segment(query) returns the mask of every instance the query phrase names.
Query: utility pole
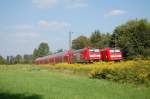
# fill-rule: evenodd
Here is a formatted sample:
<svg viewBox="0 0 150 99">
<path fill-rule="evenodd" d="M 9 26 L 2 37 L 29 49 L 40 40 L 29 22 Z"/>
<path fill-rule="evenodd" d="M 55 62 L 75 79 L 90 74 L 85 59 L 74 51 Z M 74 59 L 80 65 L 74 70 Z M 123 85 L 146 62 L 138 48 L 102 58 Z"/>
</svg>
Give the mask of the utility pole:
<svg viewBox="0 0 150 99">
<path fill-rule="evenodd" d="M 71 34 L 74 32 L 69 32 L 69 50 L 71 50 L 72 44 Z"/>
</svg>

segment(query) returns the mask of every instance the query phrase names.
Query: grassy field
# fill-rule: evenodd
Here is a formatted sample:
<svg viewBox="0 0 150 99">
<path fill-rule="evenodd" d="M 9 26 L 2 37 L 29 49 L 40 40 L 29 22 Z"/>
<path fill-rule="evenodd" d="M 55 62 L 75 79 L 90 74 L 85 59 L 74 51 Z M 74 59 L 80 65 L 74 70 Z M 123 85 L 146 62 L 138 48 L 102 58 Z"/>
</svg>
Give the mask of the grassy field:
<svg viewBox="0 0 150 99">
<path fill-rule="evenodd" d="M 149 86 L 150 88 L 150 60 L 141 60 L 137 59 L 139 60 L 134 60 L 118 62 L 98 62 L 91 64 L 69 64 L 61 63 L 63 64 L 45 65 L 38 65 L 39 68 L 47 69 L 51 71 L 63 72 L 63 73 L 82 76 L 89 76 L 90 78 L 103 79 L 117 82 L 126 83 L 130 83 L 138 85 L 142 85 Z"/>
<path fill-rule="evenodd" d="M 143 86 L 135 86 L 128 84 L 122 84 L 104 80 L 90 79 L 88 77 L 84 76 L 81 77 L 76 75 L 71 75 L 62 73 L 54 72 L 51 71 L 45 68 L 45 69 L 37 67 L 33 65 L 0 65 L 0 99 L 150 99 L 150 89 L 149 87 L 147 88 Z"/>
</svg>

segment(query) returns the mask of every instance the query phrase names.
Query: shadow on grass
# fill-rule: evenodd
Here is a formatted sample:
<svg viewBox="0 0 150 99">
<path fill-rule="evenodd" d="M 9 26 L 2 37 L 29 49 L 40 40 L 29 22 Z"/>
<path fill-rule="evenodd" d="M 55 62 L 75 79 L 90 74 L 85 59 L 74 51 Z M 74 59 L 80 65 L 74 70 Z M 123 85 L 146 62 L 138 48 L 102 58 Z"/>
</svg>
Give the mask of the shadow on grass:
<svg viewBox="0 0 150 99">
<path fill-rule="evenodd" d="M 32 95 L 19 94 L 15 94 L 5 93 L 0 93 L 0 99 L 41 99 L 43 98 L 39 95 L 34 94 Z"/>
</svg>

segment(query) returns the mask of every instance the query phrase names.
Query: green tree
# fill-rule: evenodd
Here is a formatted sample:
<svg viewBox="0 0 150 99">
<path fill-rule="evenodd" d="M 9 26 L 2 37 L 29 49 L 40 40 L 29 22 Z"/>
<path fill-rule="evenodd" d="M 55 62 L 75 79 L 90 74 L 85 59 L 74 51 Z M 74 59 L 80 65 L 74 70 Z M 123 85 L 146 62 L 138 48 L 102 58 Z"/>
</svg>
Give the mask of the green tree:
<svg viewBox="0 0 150 99">
<path fill-rule="evenodd" d="M 5 59 L 0 55 L 0 64 L 4 64 L 5 63 Z"/>
<path fill-rule="evenodd" d="M 109 33 L 105 33 L 107 34 L 102 34 L 102 35 L 101 48 L 110 47 L 111 39 L 112 35 Z"/>
<path fill-rule="evenodd" d="M 8 55 L 6 59 L 6 64 L 10 64 L 10 57 Z"/>
<path fill-rule="evenodd" d="M 36 47 L 33 52 L 33 60 L 37 59 L 36 58 L 45 56 L 50 54 L 48 43 L 46 43 L 42 42 L 42 44 L 41 42 L 37 50 Z"/>
<path fill-rule="evenodd" d="M 15 64 L 15 57 L 13 56 L 9 56 L 9 64 Z"/>
<path fill-rule="evenodd" d="M 89 39 L 85 36 L 79 36 L 79 37 L 73 40 L 72 43 L 72 48 L 75 49 L 81 49 L 85 47 L 88 47 L 89 45 Z"/>
<path fill-rule="evenodd" d="M 48 43 L 46 43 L 42 42 L 39 46 L 38 51 L 39 57 L 45 56 L 49 54 L 49 48 Z"/>
<path fill-rule="evenodd" d="M 15 63 L 19 63 L 19 64 L 23 62 L 23 60 L 22 56 L 18 54 L 19 55 L 16 55 L 15 59 Z"/>
<path fill-rule="evenodd" d="M 112 37 L 112 46 L 116 45 L 116 46 L 121 48 L 124 52 L 127 52 L 127 56 L 131 57 L 136 56 L 141 56 L 141 55 L 146 57 L 149 56 L 150 56 L 150 24 L 147 20 L 143 19 L 139 20 L 135 19 L 137 20 L 132 20 L 127 22 L 127 23 L 117 27 L 114 31 Z"/>
<path fill-rule="evenodd" d="M 33 52 L 33 60 L 34 60 L 39 57 L 38 49 L 35 48 Z"/>
<path fill-rule="evenodd" d="M 25 54 L 23 57 L 23 61 L 24 59 L 23 63 L 27 64 L 31 64 L 33 59 L 32 56 L 32 55 Z"/>
<path fill-rule="evenodd" d="M 91 47 L 97 48 L 101 47 L 101 44 L 100 44 L 102 40 L 102 38 L 101 34 L 99 30 L 95 30 L 97 31 L 94 31 L 90 37 L 90 43 Z"/>
<path fill-rule="evenodd" d="M 96 48 L 100 48 L 109 47 L 111 39 L 111 35 L 108 33 L 105 34 L 105 33 L 102 34 L 99 30 L 95 30 L 97 31 L 94 31 L 90 37 L 90 46 Z"/>
</svg>

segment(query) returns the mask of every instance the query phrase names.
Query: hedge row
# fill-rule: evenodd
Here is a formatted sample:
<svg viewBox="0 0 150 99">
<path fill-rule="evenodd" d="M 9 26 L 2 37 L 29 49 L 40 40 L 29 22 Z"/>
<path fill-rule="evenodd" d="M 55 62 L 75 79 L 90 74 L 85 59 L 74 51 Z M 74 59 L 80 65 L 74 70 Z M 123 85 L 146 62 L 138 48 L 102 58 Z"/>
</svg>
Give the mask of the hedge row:
<svg viewBox="0 0 150 99">
<path fill-rule="evenodd" d="M 141 84 L 146 84 L 144 85 L 150 86 L 150 64 L 146 64 L 139 62 L 139 64 L 135 64 L 134 66 L 128 68 L 128 66 L 129 65 L 123 64 L 127 66 L 123 66 L 126 68 L 117 68 L 113 69 L 109 68 L 98 69 L 92 70 L 89 74 L 90 77 L 92 78 L 105 79 L 118 82 L 128 83 Z"/>
</svg>

